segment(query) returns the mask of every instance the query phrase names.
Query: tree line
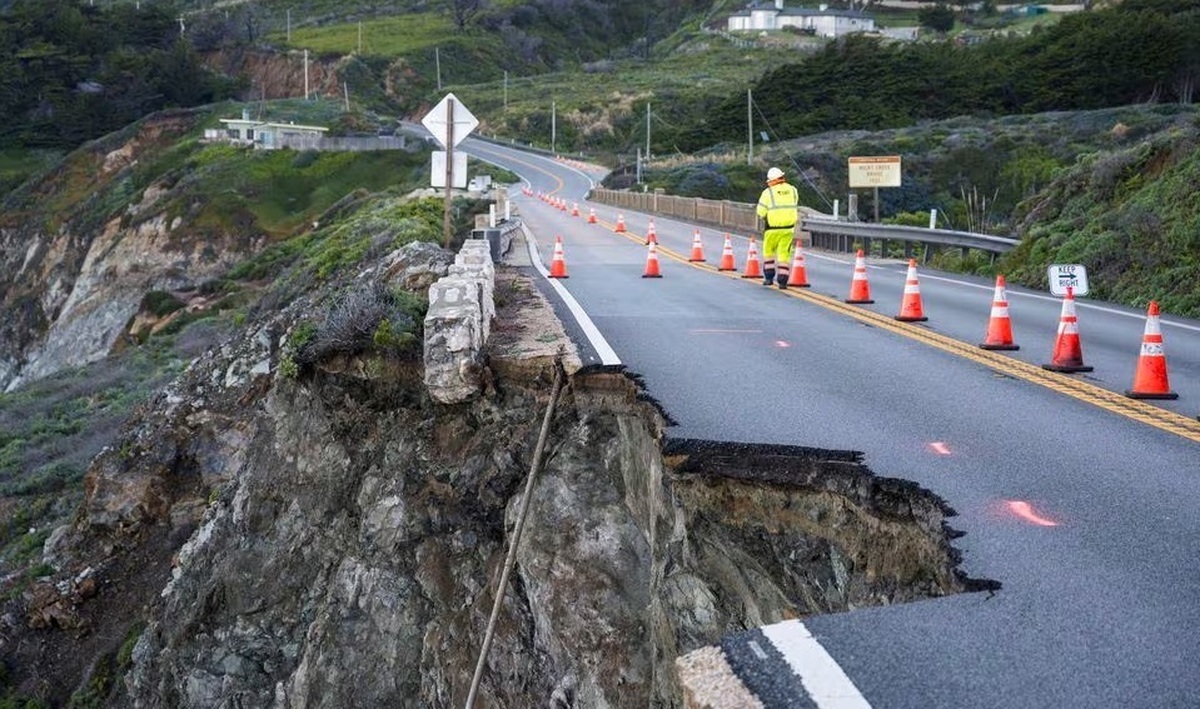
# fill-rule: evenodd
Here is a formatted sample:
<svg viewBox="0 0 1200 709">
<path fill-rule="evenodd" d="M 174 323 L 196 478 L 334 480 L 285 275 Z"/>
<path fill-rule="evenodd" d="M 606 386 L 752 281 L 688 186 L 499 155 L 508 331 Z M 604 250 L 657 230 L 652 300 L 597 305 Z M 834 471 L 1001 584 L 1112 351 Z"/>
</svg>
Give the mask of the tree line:
<svg viewBox="0 0 1200 709">
<path fill-rule="evenodd" d="M 181 37 L 177 9 L 171 3 L 126 3 L 94 7 L 78 0 L 16 0 L 0 17 L 0 113 L 5 119 L 0 125 L 0 147 L 72 147 L 126 125 L 157 109 L 198 105 L 226 98 L 238 87 L 235 81 L 205 69 L 187 37 Z"/>
<path fill-rule="evenodd" d="M 1200 0 L 1127 0 L 1111 8 L 1069 15 L 1056 24 L 1021 37 L 998 37 L 967 47 L 944 42 L 907 44 L 886 42 L 874 37 L 850 36 L 838 39 L 809 59 L 768 72 L 753 88 L 753 99 L 783 138 L 843 129 L 879 130 L 961 115 L 992 116 L 1063 110 L 1082 110 L 1149 102 L 1192 102 L 1200 72 Z M 696 150 L 724 142 L 745 132 L 746 96 L 732 96 L 672 136 L 662 135 L 684 150 Z"/>
</svg>

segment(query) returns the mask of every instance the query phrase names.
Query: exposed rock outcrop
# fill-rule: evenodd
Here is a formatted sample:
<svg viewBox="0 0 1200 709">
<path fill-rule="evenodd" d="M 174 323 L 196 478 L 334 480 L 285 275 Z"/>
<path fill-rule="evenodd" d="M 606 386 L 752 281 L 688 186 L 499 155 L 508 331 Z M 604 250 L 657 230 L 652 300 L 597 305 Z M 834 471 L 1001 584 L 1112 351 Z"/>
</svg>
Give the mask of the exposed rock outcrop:
<svg viewBox="0 0 1200 709">
<path fill-rule="evenodd" d="M 193 286 L 223 273 L 262 246 L 264 236 L 252 233 L 209 233 L 202 239 L 182 228 L 182 215 L 165 213 L 159 203 L 172 184 L 137 185 L 138 160 L 145 154 L 159 151 L 195 127 L 203 114 L 200 110 L 163 112 L 78 150 L 50 174 L 9 197 L 0 216 L 0 392 L 67 368 L 97 361 L 111 351 L 147 291 Z"/>
<path fill-rule="evenodd" d="M 133 630 L 124 681 L 111 689 L 111 703 L 143 707 L 277 706 L 450 707 L 464 704 L 548 392 L 554 364 L 548 355 L 522 354 L 508 362 L 515 308 L 550 310 L 530 284 L 515 290 L 511 273 L 498 279 L 507 297 L 497 320 L 492 386 L 466 404 L 438 405 L 424 390 L 419 363 L 371 352 L 326 360 L 291 377 L 282 374 L 289 330 L 300 317 L 321 309 L 331 293 L 310 294 L 196 363 L 154 399 L 88 472 L 88 498 L 76 525 L 46 550 L 68 580 L 90 567 L 94 596 L 68 584 L 42 605 L 71 620 L 73 631 L 5 627 L 0 648 L 17 667 L 39 667 L 50 698 L 59 698 Z M 672 660 L 735 630 L 806 614 L 960 591 L 965 587 L 943 527 L 944 505 L 911 485 L 872 477 L 854 454 L 680 441 L 663 446 L 666 420 L 622 371 L 577 370 L 553 420 L 549 447 L 483 679 L 480 704 L 492 707 L 681 705 Z M 18 641 L 38 632 L 36 644 Z"/>
</svg>

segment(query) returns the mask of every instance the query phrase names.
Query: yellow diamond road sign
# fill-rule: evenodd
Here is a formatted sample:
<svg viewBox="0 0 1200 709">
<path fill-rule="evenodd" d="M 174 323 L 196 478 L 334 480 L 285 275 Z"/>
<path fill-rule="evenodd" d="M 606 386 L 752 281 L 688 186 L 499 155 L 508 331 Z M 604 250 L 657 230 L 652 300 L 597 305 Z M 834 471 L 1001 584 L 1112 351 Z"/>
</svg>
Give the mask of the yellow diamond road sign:
<svg viewBox="0 0 1200 709">
<path fill-rule="evenodd" d="M 453 146 L 455 147 L 473 131 L 479 124 L 478 120 L 452 93 L 448 93 L 420 122 L 428 129 L 444 148 L 450 147 L 449 132 L 450 123 L 449 119 L 451 102 L 453 102 Z"/>
</svg>

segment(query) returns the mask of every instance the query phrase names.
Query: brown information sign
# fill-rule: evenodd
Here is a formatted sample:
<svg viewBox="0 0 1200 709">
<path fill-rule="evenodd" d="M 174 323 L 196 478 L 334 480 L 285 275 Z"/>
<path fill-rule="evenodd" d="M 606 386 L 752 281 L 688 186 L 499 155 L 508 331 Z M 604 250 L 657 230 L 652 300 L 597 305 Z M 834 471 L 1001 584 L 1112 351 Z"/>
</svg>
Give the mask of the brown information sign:
<svg viewBox="0 0 1200 709">
<path fill-rule="evenodd" d="M 872 157 L 850 157 L 848 173 L 850 188 L 864 188 L 897 187 L 901 186 L 901 156 L 874 156 Z"/>
</svg>

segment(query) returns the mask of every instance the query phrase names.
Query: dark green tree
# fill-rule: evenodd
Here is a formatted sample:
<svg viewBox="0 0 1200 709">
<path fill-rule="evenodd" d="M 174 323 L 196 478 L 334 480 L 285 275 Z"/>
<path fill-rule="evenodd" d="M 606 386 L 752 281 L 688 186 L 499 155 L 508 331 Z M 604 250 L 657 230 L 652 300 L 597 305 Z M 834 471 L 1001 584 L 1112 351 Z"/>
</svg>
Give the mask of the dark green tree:
<svg viewBox="0 0 1200 709">
<path fill-rule="evenodd" d="M 918 21 L 921 26 L 943 34 L 950 31 L 954 27 L 955 13 L 949 6 L 943 3 L 937 5 L 922 7 L 918 12 Z"/>
</svg>

